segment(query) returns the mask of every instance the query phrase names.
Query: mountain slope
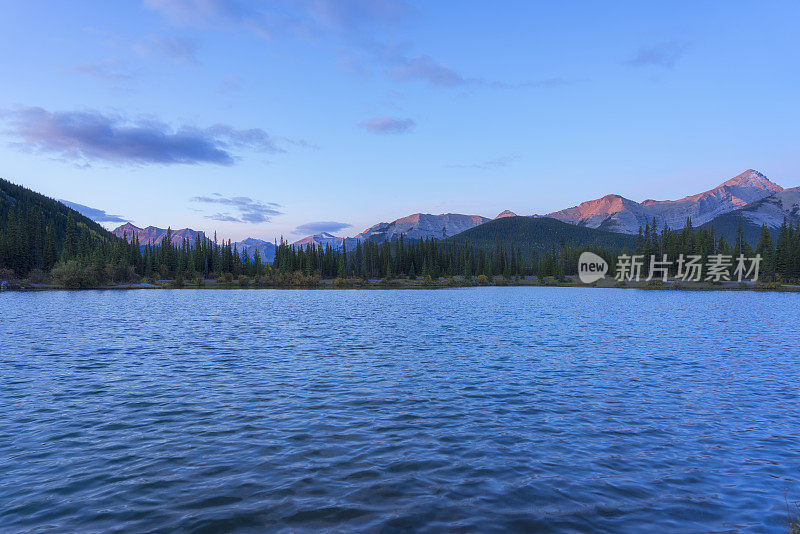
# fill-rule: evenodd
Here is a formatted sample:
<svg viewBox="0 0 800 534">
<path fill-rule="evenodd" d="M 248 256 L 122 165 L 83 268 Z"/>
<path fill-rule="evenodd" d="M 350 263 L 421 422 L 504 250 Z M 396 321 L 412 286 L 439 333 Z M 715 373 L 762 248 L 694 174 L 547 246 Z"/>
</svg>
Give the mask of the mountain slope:
<svg viewBox="0 0 800 534">
<path fill-rule="evenodd" d="M 733 243 L 736 238 L 739 226 L 741 225 L 744 239 L 754 247 L 759 239 L 762 225 L 766 224 L 775 239 L 778 230 L 785 219 L 796 225 L 800 224 L 800 187 L 786 189 L 764 198 L 751 203 L 742 208 L 720 215 L 702 226 L 706 228 L 713 228 L 716 236 L 724 236 L 729 243 Z"/>
<path fill-rule="evenodd" d="M 577 206 L 549 214 L 548 216 L 573 224 L 632 234 L 638 233 L 638 229 L 655 218 L 659 229 L 665 224 L 674 229 L 682 228 L 689 217 L 695 226 L 701 225 L 719 216 L 781 191 L 782 187 L 772 182 L 759 172 L 750 169 L 723 183 L 714 189 L 672 201 L 658 201 L 649 199 L 639 203 L 617 195 L 608 195 L 600 199 L 584 202 Z"/>
<path fill-rule="evenodd" d="M 248 238 L 234 243 L 234 244 L 240 253 L 245 250 L 247 250 L 249 257 L 252 259 L 256 250 L 258 251 L 262 262 L 266 261 L 267 262 L 272 263 L 274 259 L 276 250 L 275 244 L 271 242 L 253 238 Z"/>
<path fill-rule="evenodd" d="M 0 178 L 0 229 L 5 227 L 3 223 L 7 222 L 8 216 L 12 208 L 41 210 L 44 224 L 55 223 L 57 236 L 63 237 L 63 229 L 66 225 L 67 219 L 71 213 L 73 219 L 78 225 L 83 226 L 98 237 L 107 238 L 111 237 L 110 233 L 98 223 L 60 202 L 33 191 Z"/>
<path fill-rule="evenodd" d="M 547 252 L 564 244 L 571 247 L 596 246 L 620 249 L 627 248 L 632 250 L 635 246 L 635 236 L 568 224 L 553 218 L 545 217 L 527 217 L 515 216 L 496 219 L 456 235 L 448 240 L 458 243 L 468 242 L 474 246 L 488 250 L 494 248 L 498 243 L 506 247 L 519 248 L 526 257 L 534 250 L 538 253 Z"/>
<path fill-rule="evenodd" d="M 741 210 L 743 216 L 754 224 L 760 226 L 764 224 L 771 228 L 777 228 L 781 226 L 784 218 L 797 224 L 800 219 L 800 187 L 794 187 L 753 202 Z"/>
</svg>

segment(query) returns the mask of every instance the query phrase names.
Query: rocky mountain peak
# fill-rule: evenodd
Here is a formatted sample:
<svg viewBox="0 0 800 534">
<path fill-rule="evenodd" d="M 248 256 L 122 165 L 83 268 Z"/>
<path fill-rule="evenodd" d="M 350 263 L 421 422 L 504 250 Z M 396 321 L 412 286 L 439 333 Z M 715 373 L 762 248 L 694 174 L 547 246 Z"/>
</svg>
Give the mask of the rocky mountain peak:
<svg viewBox="0 0 800 534">
<path fill-rule="evenodd" d="M 720 187 L 728 186 L 749 187 L 763 189 L 774 192 L 778 192 L 783 191 L 783 187 L 769 180 L 764 174 L 752 169 L 748 169 L 748 170 L 738 175 L 723 183 Z"/>
<path fill-rule="evenodd" d="M 518 215 L 517 214 L 509 210 L 504 210 L 495 217 L 495 219 L 498 219 L 506 217 L 515 217 Z"/>
<path fill-rule="evenodd" d="M 131 231 L 132 232 L 143 230 L 129 222 L 126 222 L 114 230 L 114 232 L 120 232 L 120 233 L 124 231 L 128 233 L 128 235 L 131 235 Z"/>
</svg>

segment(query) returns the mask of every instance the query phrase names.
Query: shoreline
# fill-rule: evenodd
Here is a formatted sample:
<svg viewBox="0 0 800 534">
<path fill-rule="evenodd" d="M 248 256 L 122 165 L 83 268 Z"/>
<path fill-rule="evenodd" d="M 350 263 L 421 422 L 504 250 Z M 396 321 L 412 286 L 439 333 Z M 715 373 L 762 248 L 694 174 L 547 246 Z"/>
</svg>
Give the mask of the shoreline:
<svg viewBox="0 0 800 534">
<path fill-rule="evenodd" d="M 686 282 L 679 280 L 659 281 L 618 282 L 608 278 L 589 284 L 582 283 L 574 276 L 567 276 L 565 281 L 559 282 L 552 277 L 542 280 L 535 278 L 523 278 L 507 280 L 501 277 L 480 282 L 474 279 L 467 281 L 457 277 L 434 280 L 414 279 L 369 280 L 357 279 L 322 279 L 302 284 L 241 283 L 237 281 L 222 283 L 212 279 L 205 280 L 200 284 L 193 281 L 177 284 L 175 280 L 160 280 L 154 283 L 124 283 L 73 288 L 60 284 L 28 283 L 24 281 L 9 282 L 2 292 L 11 291 L 19 292 L 108 290 L 113 291 L 173 289 L 222 289 L 226 290 L 249 289 L 305 289 L 309 290 L 356 289 L 384 290 L 389 289 L 437 289 L 483 287 L 578 287 L 601 289 L 634 289 L 684 291 L 732 291 L 781 292 L 800 293 L 800 285 L 791 284 L 740 282 Z"/>
</svg>

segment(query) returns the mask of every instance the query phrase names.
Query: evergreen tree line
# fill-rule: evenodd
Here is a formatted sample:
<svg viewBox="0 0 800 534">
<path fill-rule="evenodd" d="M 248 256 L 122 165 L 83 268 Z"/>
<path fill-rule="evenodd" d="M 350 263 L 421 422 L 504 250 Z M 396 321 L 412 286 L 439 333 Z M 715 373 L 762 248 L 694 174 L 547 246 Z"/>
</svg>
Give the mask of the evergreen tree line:
<svg viewBox="0 0 800 534">
<path fill-rule="evenodd" d="M 188 278 L 202 279 L 223 277 L 228 281 L 241 276 L 247 277 L 264 276 L 270 272 L 269 264 L 263 261 L 257 250 L 250 256 L 246 249 L 240 252 L 229 240 L 220 244 L 207 238 L 198 239 L 192 244 L 185 238 L 178 244 L 172 242 L 172 232 L 169 228 L 159 244 L 148 243 L 142 246 L 135 235 L 129 242 L 126 236 L 103 241 L 89 254 L 70 254 L 70 249 L 65 247 L 61 262 L 52 270 L 56 278 L 69 280 L 68 285 L 78 287 L 107 282 L 128 282 L 143 278 L 154 279 L 184 280 Z"/>
<path fill-rule="evenodd" d="M 159 244 L 146 243 L 143 247 L 135 237 L 131 241 L 98 232 L 69 213 L 61 227 L 53 220 L 47 220 L 42 211 L 19 203 L 7 211 L 0 235 L 0 269 L 10 269 L 20 278 L 34 270 L 51 271 L 74 286 L 131 281 L 142 278 L 173 279 L 258 277 L 275 282 L 296 274 L 309 278 L 360 278 L 364 279 L 423 278 L 493 276 L 515 277 L 530 276 L 563 278 L 577 273 L 579 255 L 586 250 L 594 252 L 608 261 L 612 277 L 618 254 L 641 254 L 644 258 L 643 274 L 647 272 L 651 255 L 659 259 L 665 254 L 674 262 L 680 254 L 701 256 L 704 263 L 711 254 L 762 256 L 760 278 L 766 280 L 800 280 L 800 226 L 784 221 L 775 241 L 765 225 L 755 249 L 743 239 L 740 227 L 734 243 L 727 243 L 724 237 L 715 238 L 713 229 L 694 228 L 690 219 L 682 230 L 672 230 L 665 226 L 659 233 L 655 220 L 639 230 L 634 251 L 584 247 L 554 246 L 548 251 L 523 256 L 519 248 L 498 242 L 489 251 L 469 243 L 430 239 L 411 241 L 401 238 L 397 241 L 378 243 L 371 241 L 358 242 L 353 250 L 336 250 L 329 246 L 293 246 L 281 239 L 271 266 L 255 251 L 251 257 L 246 249 L 240 251 L 229 241 L 218 244 L 216 239 L 201 238 L 191 244 L 185 239 L 179 244 L 173 244 L 171 229 Z"/>
<path fill-rule="evenodd" d="M 731 256 L 734 260 L 741 255 L 751 258 L 758 254 L 762 258 L 759 271 L 759 279 L 769 281 L 784 281 L 800 279 L 800 224 L 795 225 L 785 219 L 778 233 L 777 239 L 773 240 L 772 234 L 766 225 L 762 225 L 759 241 L 754 249 L 744 238 L 740 219 L 734 243 L 728 243 L 722 235 L 716 240 L 713 228 L 694 228 L 691 219 L 687 219 L 685 227 L 680 230 L 672 230 L 665 225 L 659 234 L 655 219 L 646 225 L 644 229 L 640 228 L 637 238 L 635 253 L 644 256 L 644 272 L 648 272 L 652 256 L 658 261 L 666 254 L 669 261 L 675 262 L 681 253 L 685 257 L 691 255 L 700 256 L 704 265 L 710 255 L 719 254 Z M 677 264 L 673 264 L 670 270 L 670 275 L 676 275 Z"/>
<path fill-rule="evenodd" d="M 634 251 L 591 247 L 570 247 L 563 244 L 543 253 L 534 252 L 528 257 L 523 257 L 519 249 L 498 243 L 489 251 L 468 244 L 429 239 L 418 241 L 400 241 L 377 243 L 369 241 L 357 243 L 355 249 L 338 251 L 328 246 L 298 248 L 281 241 L 272 268 L 282 274 L 299 272 L 306 276 L 318 275 L 324 278 L 360 278 L 369 279 L 403 277 L 415 278 L 419 276 L 434 278 L 455 276 L 468 277 L 484 275 L 490 277 L 501 275 L 508 278 L 522 276 L 554 277 L 558 279 L 577 274 L 579 255 L 585 251 L 595 252 L 608 262 L 611 276 L 615 275 L 616 259 L 621 254 L 643 255 L 643 277 L 648 274 L 651 258 L 661 260 L 665 254 L 672 263 L 669 275 L 677 275 L 677 257 L 700 256 L 702 264 L 708 263 L 708 256 L 719 254 L 731 256 L 734 260 L 741 255 L 751 258 L 758 254 L 762 257 L 759 278 L 766 281 L 800 279 L 800 226 L 784 221 L 775 243 L 767 226 L 763 226 L 755 249 L 745 241 L 740 225 L 734 243 L 728 243 L 723 236 L 716 240 L 713 229 L 695 228 L 688 218 L 685 227 L 675 231 L 665 225 L 659 233 L 655 219 L 640 229 Z"/>
<path fill-rule="evenodd" d="M 402 235 L 399 240 L 389 242 L 357 241 L 353 250 L 335 250 L 331 246 L 319 247 L 312 244 L 305 247 L 295 247 L 281 240 L 272 267 L 276 272 L 284 275 L 298 271 L 307 276 L 318 275 L 324 278 L 352 278 L 375 279 L 403 277 L 415 278 L 419 277 L 432 278 L 455 276 L 504 275 L 509 277 L 527 274 L 533 262 L 528 258 L 523 258 L 519 250 L 497 244 L 492 250 L 486 251 L 467 244 L 431 239 L 407 241 Z"/>
<path fill-rule="evenodd" d="M 276 275 L 299 273 L 307 277 L 315 275 L 324 278 L 394 279 L 399 277 L 433 279 L 456 276 L 469 278 L 477 276 L 514 278 L 523 276 L 554 277 L 563 280 L 566 275 L 576 275 L 579 255 L 586 250 L 593 251 L 611 263 L 622 250 L 610 250 L 593 247 L 574 248 L 561 245 L 543 253 L 532 252 L 530 256 L 524 257 L 519 248 L 498 243 L 490 250 L 476 247 L 468 243 L 432 239 L 416 240 L 405 240 L 402 235 L 399 240 L 389 242 L 357 241 L 354 250 L 336 250 L 329 246 L 319 247 L 312 245 L 297 247 L 288 244 L 282 240 L 278 246 L 272 268 Z"/>
<path fill-rule="evenodd" d="M 172 234 L 170 228 L 159 245 L 149 243 L 142 247 L 136 246 L 142 250 L 141 254 L 136 256 L 135 268 L 137 272 L 146 277 L 154 277 L 166 279 L 178 277 L 187 278 L 210 278 L 228 275 L 236 277 L 241 276 L 261 276 L 268 273 L 269 265 L 260 257 L 260 253 L 256 249 L 251 257 L 247 249 L 240 251 L 230 240 L 217 244 L 216 234 L 213 241 L 207 238 L 196 239 L 193 245 L 185 238 L 180 245 L 172 243 Z"/>
<path fill-rule="evenodd" d="M 83 221 L 76 220 L 71 211 L 64 219 L 63 223 L 56 217 L 47 217 L 45 211 L 35 206 L 18 202 L 4 213 L 0 213 L 0 269 L 12 270 L 17 276 L 24 276 L 32 270 L 49 271 L 60 261 L 81 258 L 89 259 L 101 254 L 116 241 L 115 237 L 100 227 L 93 227 Z"/>
</svg>

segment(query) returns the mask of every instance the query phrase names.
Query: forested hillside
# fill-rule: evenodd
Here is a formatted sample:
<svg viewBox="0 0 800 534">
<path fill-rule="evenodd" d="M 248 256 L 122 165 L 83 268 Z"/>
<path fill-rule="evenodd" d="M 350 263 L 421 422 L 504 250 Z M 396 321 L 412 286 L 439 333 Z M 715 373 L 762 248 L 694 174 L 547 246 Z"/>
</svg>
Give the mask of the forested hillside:
<svg viewBox="0 0 800 534">
<path fill-rule="evenodd" d="M 528 257 L 534 252 L 541 254 L 563 246 L 572 247 L 595 247 L 607 249 L 633 249 L 636 243 L 635 235 L 622 234 L 570 224 L 548 217 L 531 217 L 515 216 L 495 219 L 455 235 L 447 240 L 457 243 L 470 243 L 475 247 L 490 251 L 498 245 L 508 248 L 519 249 L 524 256 Z"/>
<path fill-rule="evenodd" d="M 24 275 L 32 269 L 49 270 L 61 259 L 89 258 L 95 250 L 102 250 L 117 239 L 97 223 L 57 201 L 0 178 L 0 268 L 11 269 L 18 275 Z"/>
</svg>

